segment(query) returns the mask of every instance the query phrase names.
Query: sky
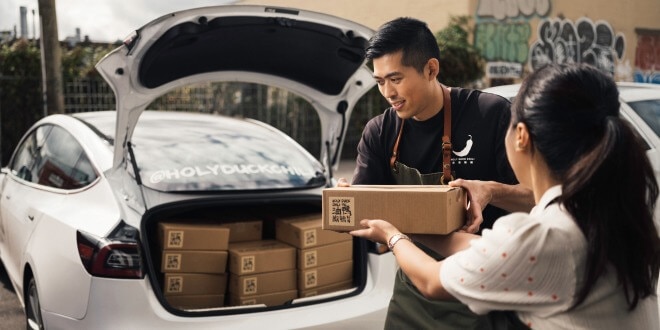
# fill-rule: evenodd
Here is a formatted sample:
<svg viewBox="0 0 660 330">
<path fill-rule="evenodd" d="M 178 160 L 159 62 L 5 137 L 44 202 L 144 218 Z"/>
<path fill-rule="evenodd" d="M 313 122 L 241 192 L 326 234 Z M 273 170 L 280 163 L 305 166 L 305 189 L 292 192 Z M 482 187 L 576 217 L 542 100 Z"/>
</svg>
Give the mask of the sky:
<svg viewBox="0 0 660 330">
<path fill-rule="evenodd" d="M 236 1 L 230 0 L 54 0 L 56 7 L 59 40 L 63 40 L 67 37 L 76 35 L 76 28 L 80 28 L 81 38 L 88 36 L 92 42 L 114 42 L 118 40 L 123 40 L 135 30 L 149 22 L 163 15 L 176 11 L 192 8 L 228 4 Z M 32 30 L 36 30 L 36 37 L 39 38 L 39 19 L 38 0 L 0 0 L 0 31 L 14 31 L 14 26 L 20 37 L 21 32 L 20 23 L 20 7 L 24 5 L 27 9 L 27 37 L 32 39 L 35 35 Z M 31 14 L 33 9 L 36 15 Z"/>
</svg>

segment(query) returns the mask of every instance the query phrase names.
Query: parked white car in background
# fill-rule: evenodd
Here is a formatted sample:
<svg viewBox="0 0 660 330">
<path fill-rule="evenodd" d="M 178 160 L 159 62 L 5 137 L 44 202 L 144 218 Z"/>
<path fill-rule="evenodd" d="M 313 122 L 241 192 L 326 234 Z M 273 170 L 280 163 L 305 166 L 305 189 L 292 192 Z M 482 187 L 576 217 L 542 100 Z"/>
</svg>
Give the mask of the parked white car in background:
<svg viewBox="0 0 660 330">
<path fill-rule="evenodd" d="M 647 150 L 647 155 L 653 167 L 657 181 L 660 177 L 660 85 L 641 83 L 620 82 L 617 83 L 619 91 L 621 104 L 621 116 L 629 121 L 641 137 Z M 485 91 L 500 95 L 511 100 L 517 95 L 520 85 L 515 84 L 488 88 L 483 90 Z M 660 231 L 660 207 L 656 207 L 654 218 L 656 224 L 656 228 Z M 612 185 L 616 185 L 617 180 L 626 180 L 625 176 L 618 178 L 613 178 Z"/>
<path fill-rule="evenodd" d="M 0 256 L 17 295 L 25 307 L 28 328 L 69 329 L 207 329 L 382 328 L 392 288 L 396 264 L 390 253 L 377 254 L 365 240 L 353 239 L 352 280 L 348 288 L 268 306 L 263 304 L 201 308 L 179 308 L 165 297 L 157 225 L 168 219 L 184 219 L 191 223 L 211 219 L 220 224 L 227 214 L 263 219 L 264 238 L 273 238 L 272 228 L 275 216 L 321 215 L 321 191 L 332 184 L 348 119 L 358 99 L 374 86 L 372 73 L 363 60 L 364 48 L 373 30 L 352 22 L 320 13 L 261 6 L 218 6 L 181 11 L 161 17 L 138 29 L 132 37 L 97 63 L 97 69 L 115 91 L 117 110 L 111 111 L 49 116 L 36 123 L 24 136 L 0 177 Z M 310 102 L 320 117 L 322 142 L 318 160 L 289 137 L 262 122 L 216 115 L 144 110 L 155 99 L 171 90 L 198 83 L 221 82 L 255 83 L 287 89 Z"/>
</svg>

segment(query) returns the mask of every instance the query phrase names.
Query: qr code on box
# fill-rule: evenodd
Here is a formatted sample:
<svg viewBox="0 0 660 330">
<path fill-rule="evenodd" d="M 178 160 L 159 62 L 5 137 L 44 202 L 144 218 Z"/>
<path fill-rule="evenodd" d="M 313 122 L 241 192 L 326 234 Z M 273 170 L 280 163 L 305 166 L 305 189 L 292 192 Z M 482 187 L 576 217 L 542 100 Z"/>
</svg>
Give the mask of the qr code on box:
<svg viewBox="0 0 660 330">
<path fill-rule="evenodd" d="M 181 262 L 181 254 L 166 254 L 166 257 L 165 270 L 180 270 Z"/>
<path fill-rule="evenodd" d="M 172 230 L 168 232 L 167 241 L 167 248 L 182 248 L 183 246 L 184 232 L 179 230 Z"/>
<path fill-rule="evenodd" d="M 336 226 L 355 226 L 356 222 L 354 212 L 354 197 L 330 197 L 329 200 L 329 204 L 330 213 L 329 224 Z"/>
</svg>

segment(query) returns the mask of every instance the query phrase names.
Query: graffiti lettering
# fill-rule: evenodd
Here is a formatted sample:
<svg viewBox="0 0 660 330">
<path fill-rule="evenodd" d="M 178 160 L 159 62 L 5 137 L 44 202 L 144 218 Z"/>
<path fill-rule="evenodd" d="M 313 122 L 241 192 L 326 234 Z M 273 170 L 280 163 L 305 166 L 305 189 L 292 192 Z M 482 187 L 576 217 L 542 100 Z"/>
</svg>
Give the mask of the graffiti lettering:
<svg viewBox="0 0 660 330">
<path fill-rule="evenodd" d="M 615 35 L 610 25 L 604 21 L 593 22 L 587 18 L 580 18 L 574 23 L 567 19 L 554 18 L 541 21 L 538 28 L 538 40 L 533 43 L 530 49 L 529 55 L 532 68 L 536 69 L 548 63 L 588 63 L 614 75 L 615 71 L 615 60 L 621 60 L 625 51 L 625 40 L 622 34 Z"/>
<path fill-rule="evenodd" d="M 506 18 L 512 18 L 522 16 L 530 16 L 535 14 L 541 16 L 546 16 L 550 10 L 550 0 L 481 0 L 478 5 L 477 16 L 492 17 L 498 20 L 502 20 Z"/>
<path fill-rule="evenodd" d="M 528 43 L 531 33 L 531 26 L 527 23 L 481 23 L 476 26 L 475 39 L 475 47 L 479 49 L 484 57 L 487 61 L 502 61 L 519 63 L 523 63 L 527 62 L 528 54 Z"/>
</svg>

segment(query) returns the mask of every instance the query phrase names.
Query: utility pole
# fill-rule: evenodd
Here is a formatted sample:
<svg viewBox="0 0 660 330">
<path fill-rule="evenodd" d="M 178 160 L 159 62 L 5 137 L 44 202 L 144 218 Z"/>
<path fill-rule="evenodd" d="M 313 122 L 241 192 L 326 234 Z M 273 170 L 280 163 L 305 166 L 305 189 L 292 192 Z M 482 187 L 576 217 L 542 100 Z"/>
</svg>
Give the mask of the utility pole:
<svg viewBox="0 0 660 330">
<path fill-rule="evenodd" d="M 44 102 L 46 106 L 44 109 L 44 116 L 49 114 L 64 113 L 64 106 L 63 87 L 61 63 L 61 50 L 58 37 L 57 20 L 55 0 L 38 0 L 41 25 L 41 31 L 40 35 L 41 43 L 42 71 L 42 76 L 44 80 Z"/>
</svg>

